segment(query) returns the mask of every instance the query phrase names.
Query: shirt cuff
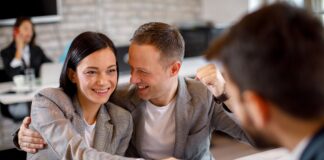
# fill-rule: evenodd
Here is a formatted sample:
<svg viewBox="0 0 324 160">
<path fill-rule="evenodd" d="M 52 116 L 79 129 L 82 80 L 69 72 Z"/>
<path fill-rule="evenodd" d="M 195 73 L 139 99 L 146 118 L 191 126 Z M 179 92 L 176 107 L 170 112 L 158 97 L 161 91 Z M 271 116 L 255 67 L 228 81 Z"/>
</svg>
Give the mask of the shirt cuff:
<svg viewBox="0 0 324 160">
<path fill-rule="evenodd" d="M 12 68 L 16 68 L 17 67 L 22 66 L 22 64 L 23 64 L 21 59 L 17 59 L 15 58 L 11 61 L 10 65 Z"/>
<path fill-rule="evenodd" d="M 221 104 L 230 98 L 228 96 L 226 93 L 222 93 L 221 95 L 217 97 L 213 97 L 214 101 L 218 104 Z"/>
</svg>

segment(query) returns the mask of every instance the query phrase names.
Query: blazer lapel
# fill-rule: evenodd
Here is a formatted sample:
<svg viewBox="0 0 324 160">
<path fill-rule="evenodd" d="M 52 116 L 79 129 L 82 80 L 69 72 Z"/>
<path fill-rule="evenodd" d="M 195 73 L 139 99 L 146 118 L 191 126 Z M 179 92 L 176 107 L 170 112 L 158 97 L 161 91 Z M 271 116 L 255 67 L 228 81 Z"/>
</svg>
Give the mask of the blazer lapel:
<svg viewBox="0 0 324 160">
<path fill-rule="evenodd" d="M 113 125 L 108 121 L 110 121 L 110 117 L 108 112 L 107 109 L 108 106 L 102 105 L 98 113 L 96 123 L 95 134 L 94 138 L 93 147 L 99 151 L 104 151 L 110 153 L 114 153 L 114 151 L 110 151 L 113 147 L 109 147 L 107 146 L 114 145 L 115 142 L 112 141 L 113 129 Z M 110 150 L 106 150 L 109 149 L 111 149 Z"/>
<path fill-rule="evenodd" d="M 143 124 L 144 119 L 145 105 L 145 101 L 136 96 L 136 90 L 131 96 L 130 100 L 133 106 L 134 106 L 133 110 L 131 110 L 131 112 L 133 119 L 134 126 L 135 132 L 134 130 L 133 135 L 131 141 L 132 145 L 137 149 L 137 152 L 139 152 L 141 151 L 137 148 L 140 148 L 140 140 L 142 139 L 138 138 L 142 136 L 141 132 L 142 133 L 144 129 L 145 128 L 142 128 L 141 124 Z"/>
<path fill-rule="evenodd" d="M 190 124 L 190 118 L 189 120 L 190 114 L 189 110 L 190 108 L 190 104 L 191 97 L 187 89 L 187 87 L 185 81 L 183 77 L 179 77 L 178 83 L 179 81 L 178 87 L 176 100 L 175 113 L 176 128 L 174 156 L 178 158 L 183 158 L 184 153 L 186 144 L 186 140 L 188 136 Z"/>
<path fill-rule="evenodd" d="M 75 129 L 76 129 L 78 133 L 80 133 L 83 138 L 84 136 L 84 124 L 82 111 L 78 100 L 77 97 L 76 95 L 73 99 L 73 106 L 75 110 L 74 113 L 77 113 L 70 116 L 68 116 L 71 121 L 75 127 Z"/>
<path fill-rule="evenodd" d="M 97 149 L 99 151 L 104 151 L 110 153 L 114 153 L 114 151 L 106 150 L 114 148 L 107 145 L 114 145 L 115 142 L 112 142 L 113 129 L 113 125 L 109 122 L 111 118 L 110 118 L 107 107 L 109 107 L 107 102 L 107 106 L 103 105 L 100 108 L 97 116 L 96 123 L 94 139 L 93 144 L 93 148 Z M 75 113 L 77 113 L 77 116 L 70 116 L 72 120 L 73 125 L 76 127 L 77 132 L 81 134 L 82 137 L 84 137 L 84 131 L 85 123 L 83 119 L 83 114 L 78 100 L 76 96 L 75 96 L 73 100 L 73 105 L 75 109 Z"/>
</svg>

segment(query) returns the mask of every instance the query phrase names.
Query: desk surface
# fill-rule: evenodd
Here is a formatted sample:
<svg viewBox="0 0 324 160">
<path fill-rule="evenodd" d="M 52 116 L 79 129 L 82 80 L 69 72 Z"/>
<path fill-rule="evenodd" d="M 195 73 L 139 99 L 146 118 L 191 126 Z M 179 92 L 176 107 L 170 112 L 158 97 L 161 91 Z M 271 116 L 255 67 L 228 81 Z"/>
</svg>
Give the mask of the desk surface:
<svg viewBox="0 0 324 160">
<path fill-rule="evenodd" d="M 0 102 L 3 104 L 9 104 L 25 102 L 32 101 L 33 98 L 36 93 L 41 89 L 51 87 L 57 87 L 60 85 L 56 84 L 51 84 L 39 86 L 37 86 L 33 92 L 23 93 L 6 93 L 12 91 L 13 91 L 14 85 L 12 82 L 7 82 L 3 83 L 0 83 Z M 208 62 L 202 57 L 188 57 L 190 58 L 185 58 L 183 62 L 180 70 L 179 75 L 184 76 L 194 76 L 196 72 L 197 69 L 207 64 Z M 119 80 L 119 84 L 124 84 L 129 82 L 130 76 L 131 75 L 120 75 Z"/>
<path fill-rule="evenodd" d="M 28 92 L 16 93 L 13 88 L 14 88 L 14 84 L 11 82 L 0 83 L 0 101 L 1 103 L 6 105 L 10 104 L 26 102 L 32 101 L 33 98 L 36 93 L 40 90 L 44 88 L 53 87 L 58 87 L 58 84 L 51 84 L 40 86 L 35 87 L 35 88 L 32 92 Z M 7 93 L 10 92 L 12 93 Z"/>
</svg>

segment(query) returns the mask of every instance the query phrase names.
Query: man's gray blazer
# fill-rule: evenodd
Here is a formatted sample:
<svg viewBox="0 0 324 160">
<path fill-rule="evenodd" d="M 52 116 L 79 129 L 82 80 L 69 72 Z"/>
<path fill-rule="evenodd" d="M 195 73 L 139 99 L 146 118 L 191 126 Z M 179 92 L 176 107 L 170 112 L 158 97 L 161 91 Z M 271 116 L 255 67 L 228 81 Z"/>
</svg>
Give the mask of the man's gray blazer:
<svg viewBox="0 0 324 160">
<path fill-rule="evenodd" d="M 82 112 L 79 106 L 78 100 L 76 98 L 72 101 L 61 89 L 55 88 L 48 88 L 40 91 L 35 97 L 32 103 L 31 114 L 32 123 L 31 123 L 30 127 L 39 132 L 47 143 L 46 149 L 38 150 L 37 154 L 28 154 L 27 159 L 107 159 L 113 160 L 122 159 L 128 159 L 120 156 L 126 152 L 133 129 L 133 124 L 131 116 L 129 113 L 120 107 L 108 102 L 107 104 L 101 106 L 97 116 L 94 139 L 93 144 L 93 148 L 88 147 L 83 139 L 85 123 L 82 116 Z"/>
<path fill-rule="evenodd" d="M 205 86 L 201 82 L 187 78 L 179 77 L 178 81 L 179 83 L 176 96 L 175 117 L 176 124 L 175 147 L 173 156 L 180 159 L 214 159 L 209 149 L 210 148 L 211 134 L 214 130 L 222 131 L 239 140 L 249 141 L 247 137 L 240 127 L 224 112 L 223 105 L 219 105 L 213 100 L 213 96 Z M 129 148 L 126 154 L 128 156 L 141 157 L 141 151 L 136 149 L 138 149 L 140 144 L 139 140 L 142 135 L 142 128 L 139 127 L 140 123 L 143 119 L 144 115 L 145 102 L 138 97 L 137 96 L 134 88 L 125 86 L 117 91 L 111 99 L 114 103 L 124 107 L 131 112 L 134 123 L 134 131 Z"/>
</svg>

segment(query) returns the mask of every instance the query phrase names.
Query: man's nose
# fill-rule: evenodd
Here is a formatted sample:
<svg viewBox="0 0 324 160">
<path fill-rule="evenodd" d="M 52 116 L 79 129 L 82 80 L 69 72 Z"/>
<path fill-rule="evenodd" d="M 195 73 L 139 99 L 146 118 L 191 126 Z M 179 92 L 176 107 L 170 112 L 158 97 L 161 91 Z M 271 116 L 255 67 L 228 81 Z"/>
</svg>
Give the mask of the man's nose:
<svg viewBox="0 0 324 160">
<path fill-rule="evenodd" d="M 132 84 L 136 84 L 140 82 L 141 81 L 140 78 L 136 73 L 132 72 L 131 71 L 130 83 Z"/>
</svg>

